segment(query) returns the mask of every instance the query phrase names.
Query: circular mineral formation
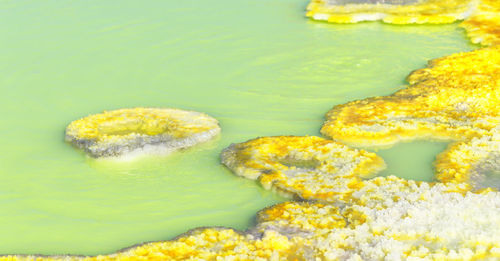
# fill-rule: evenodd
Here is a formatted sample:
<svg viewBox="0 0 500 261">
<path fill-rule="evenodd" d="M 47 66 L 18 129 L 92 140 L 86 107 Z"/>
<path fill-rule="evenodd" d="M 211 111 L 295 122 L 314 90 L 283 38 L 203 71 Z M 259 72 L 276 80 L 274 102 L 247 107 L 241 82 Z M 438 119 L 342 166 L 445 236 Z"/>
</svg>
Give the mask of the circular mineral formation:
<svg viewBox="0 0 500 261">
<path fill-rule="evenodd" d="M 133 156 L 143 154 L 165 154 L 180 149 L 190 147 L 196 144 L 210 140 L 220 132 L 218 121 L 204 113 L 167 108 L 134 108 L 114 110 L 88 116 L 70 123 L 66 129 L 66 141 L 67 141 L 82 149 L 91 156 L 95 158 Z"/>
<path fill-rule="evenodd" d="M 287 195 L 297 196 L 304 199 L 315 199 L 327 201 L 343 200 L 361 186 L 363 177 L 369 176 L 383 169 L 386 165 L 382 159 L 373 153 L 348 147 L 340 143 L 313 136 L 298 137 L 294 136 L 280 136 L 276 137 L 264 137 L 237 144 L 233 144 L 221 153 L 222 163 L 238 175 L 251 179 L 258 179 L 265 189 L 273 189 Z"/>
</svg>

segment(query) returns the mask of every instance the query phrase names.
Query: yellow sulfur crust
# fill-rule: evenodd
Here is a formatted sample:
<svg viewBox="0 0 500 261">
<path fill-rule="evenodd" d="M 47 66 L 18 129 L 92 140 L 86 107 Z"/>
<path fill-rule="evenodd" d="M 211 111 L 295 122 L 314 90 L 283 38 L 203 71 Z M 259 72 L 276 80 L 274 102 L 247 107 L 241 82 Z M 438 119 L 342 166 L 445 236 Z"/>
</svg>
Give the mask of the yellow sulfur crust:
<svg viewBox="0 0 500 261">
<path fill-rule="evenodd" d="M 474 189 L 481 189 L 489 187 L 500 187 L 499 182 L 493 183 L 487 178 L 488 173 L 500 170 L 500 130 L 498 126 L 486 135 L 479 137 L 475 137 L 466 141 L 455 143 L 437 157 L 436 164 L 437 179 L 443 182 L 466 182 L 471 184 Z"/>
<path fill-rule="evenodd" d="M 364 186 L 350 196 L 343 205 L 312 202 L 285 202 L 263 210 L 258 213 L 258 224 L 253 228 L 245 232 L 238 232 L 232 229 L 220 228 L 208 228 L 196 229 L 171 241 L 155 242 L 140 245 L 112 254 L 92 257 L 64 256 L 43 257 L 39 256 L 3 256 L 0 260 L 166 260 L 376 260 L 406 260 L 412 258 L 419 258 L 423 260 L 464 260 L 495 259 L 500 257 L 500 236 L 497 232 L 500 228 L 500 208 L 491 206 L 500 206 L 500 193 L 488 191 L 477 193 L 467 192 L 468 188 L 466 184 L 414 182 L 394 177 L 379 178 L 364 181 Z"/>
<path fill-rule="evenodd" d="M 384 168 L 385 164 L 381 158 L 370 152 L 350 148 L 340 143 L 313 136 L 300 137 L 290 136 L 280 136 L 278 137 L 264 137 L 237 144 L 233 144 L 222 152 L 222 163 L 239 175 L 251 179 L 258 179 L 265 189 L 274 189 L 287 194 L 291 194 L 306 199 L 318 199 L 329 201 L 343 200 L 360 187 L 361 178 L 371 175 Z"/>
<path fill-rule="evenodd" d="M 500 44 L 500 1 L 496 0 L 482 0 L 481 4 L 476 12 L 470 17 L 464 21 L 461 25 L 466 30 L 468 35 L 473 43 L 479 43 L 484 45 L 491 46 Z"/>
<path fill-rule="evenodd" d="M 217 120 L 205 114 L 197 112 L 165 108 L 133 108 L 109 111 L 88 116 L 70 123 L 66 129 L 66 140 L 84 150 L 93 157 L 115 157 L 140 152 L 166 152 L 177 149 L 192 146 L 200 142 L 209 140 L 220 132 Z"/>
<path fill-rule="evenodd" d="M 446 0 L 448 1 L 436 0 L 418 1 L 405 4 L 336 4 L 336 1 L 328 0 L 312 0 L 307 7 L 307 16 L 317 20 L 322 20 L 334 23 L 356 23 L 362 21 L 366 21 L 381 20 L 387 23 L 398 24 L 408 24 L 415 23 L 419 24 L 428 23 L 436 24 L 451 23 L 455 21 L 464 19 L 474 8 L 477 3 L 477 0 Z"/>
<path fill-rule="evenodd" d="M 339 4 L 334 0 L 311 0 L 307 8 L 306 16 L 316 20 L 321 20 L 333 23 L 355 23 L 363 21 L 381 20 L 384 22 L 394 24 L 437 24 L 450 23 L 460 20 L 465 20 L 461 25 L 465 30 L 473 43 L 479 43 L 486 46 L 492 46 L 500 43 L 500 1 L 496 0 L 426 0 L 413 2 L 411 1 L 407 4 Z M 348 0 L 344 2 L 353 2 Z"/>
<path fill-rule="evenodd" d="M 428 68 L 418 70 L 412 73 L 408 78 L 410 86 L 389 96 L 369 98 L 337 106 L 327 113 L 325 122 L 321 130 L 323 134 L 335 140 L 358 146 L 388 146 L 401 141 L 406 141 L 421 138 L 429 138 L 470 142 L 474 138 L 478 139 L 491 136 L 494 129 L 500 122 L 500 46 L 481 49 L 466 53 L 461 53 L 430 61 Z M 465 166 L 478 164 L 477 157 L 473 155 L 466 156 L 457 154 L 456 149 L 451 148 L 448 152 L 440 156 L 437 162 L 438 170 L 437 178 L 443 181 L 467 182 L 472 173 L 468 170 L 474 169 Z M 494 142 L 490 142 L 486 150 L 494 148 Z M 463 162 L 457 165 L 452 162 Z"/>
</svg>

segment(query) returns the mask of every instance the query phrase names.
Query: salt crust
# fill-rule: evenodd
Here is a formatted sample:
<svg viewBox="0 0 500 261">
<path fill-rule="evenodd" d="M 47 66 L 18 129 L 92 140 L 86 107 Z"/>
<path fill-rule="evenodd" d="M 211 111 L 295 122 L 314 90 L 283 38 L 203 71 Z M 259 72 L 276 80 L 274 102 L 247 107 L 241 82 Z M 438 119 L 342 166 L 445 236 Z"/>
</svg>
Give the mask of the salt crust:
<svg viewBox="0 0 500 261">
<path fill-rule="evenodd" d="M 217 120 L 203 113 L 176 109 L 162 108 L 134 108 L 132 109 L 121 109 L 88 116 L 70 123 L 66 130 L 66 140 L 85 151 L 91 156 L 97 158 L 129 159 L 144 154 L 166 154 L 179 149 L 190 147 L 199 143 L 208 141 L 221 132 Z"/>
<path fill-rule="evenodd" d="M 486 135 L 479 137 L 475 137 L 470 140 L 454 144 L 438 156 L 436 163 L 437 178 L 444 182 L 466 182 L 472 185 L 473 189 L 483 189 L 489 187 L 500 188 L 499 179 L 494 177 L 494 175 L 487 175 L 491 172 L 500 171 L 500 126 L 495 128 Z"/>
<path fill-rule="evenodd" d="M 237 144 L 233 144 L 224 150 L 221 155 L 222 163 L 238 175 L 251 179 L 258 179 L 265 189 L 273 189 L 284 194 L 296 196 L 303 199 L 319 199 L 327 201 L 342 201 L 360 186 L 362 177 L 367 177 L 386 167 L 381 158 L 370 152 L 350 148 L 340 143 L 313 136 L 300 137 L 292 136 L 279 136 L 277 137 L 264 137 Z"/>
<path fill-rule="evenodd" d="M 431 23 L 436 24 L 447 23 L 451 23 L 457 20 L 462 20 L 471 15 L 480 1 L 478 0 L 450 0 L 444 1 L 440 0 L 402 1 L 392 3 L 388 3 L 384 1 L 376 1 L 376 3 L 370 3 L 370 1 L 345 1 L 341 4 L 330 0 L 312 0 L 307 7 L 307 16 L 317 20 L 322 20 L 334 23 L 355 23 L 363 21 L 368 21 L 381 20 L 387 23 L 399 24 L 424 23 Z"/>
<path fill-rule="evenodd" d="M 0 260 L 94 260 L 496 260 L 500 258 L 500 193 L 489 191 L 478 193 L 467 192 L 466 184 L 414 182 L 394 177 L 380 178 L 364 181 L 364 186 L 350 196 L 347 202 L 341 205 L 312 202 L 285 202 L 263 210 L 258 213 L 258 224 L 247 232 L 240 232 L 225 228 L 206 228 L 196 229 L 185 234 L 172 241 L 147 243 L 129 248 L 110 255 L 91 257 L 65 256 L 44 257 L 36 256 L 3 256 Z"/>
<path fill-rule="evenodd" d="M 465 28 L 469 37 L 473 43 L 481 44 L 491 46 L 500 44 L 500 1 L 496 0 L 482 0 L 477 11 L 475 12 L 467 19 L 461 24 L 461 27 Z"/>
<path fill-rule="evenodd" d="M 332 139 L 356 146 L 390 146 L 398 142 L 419 139 L 428 139 L 449 140 L 461 142 L 454 145 L 437 158 L 437 179 L 444 182 L 468 182 L 478 189 L 470 177 L 484 175 L 488 171 L 500 169 L 499 155 L 490 151 L 499 151 L 498 128 L 500 121 L 500 45 L 470 52 L 455 54 L 430 61 L 427 68 L 416 70 L 408 76 L 409 87 L 388 96 L 369 98 L 337 106 L 328 112 L 321 132 Z M 486 163 L 489 167 L 485 168 Z"/>
<path fill-rule="evenodd" d="M 481 44 L 487 46 L 493 46 L 500 43 L 500 1 L 496 0 L 445 0 L 402 1 L 391 3 L 384 1 L 375 1 L 377 3 L 368 3 L 373 1 L 355 1 L 349 0 L 340 2 L 329 0 L 311 0 L 307 8 L 307 16 L 313 19 L 335 23 L 356 23 L 364 21 L 373 21 L 380 20 L 386 23 L 397 24 L 410 24 L 414 23 L 421 24 L 426 23 L 433 24 L 450 23 L 460 20 L 465 20 L 461 25 L 466 31 L 472 42 Z"/>
</svg>

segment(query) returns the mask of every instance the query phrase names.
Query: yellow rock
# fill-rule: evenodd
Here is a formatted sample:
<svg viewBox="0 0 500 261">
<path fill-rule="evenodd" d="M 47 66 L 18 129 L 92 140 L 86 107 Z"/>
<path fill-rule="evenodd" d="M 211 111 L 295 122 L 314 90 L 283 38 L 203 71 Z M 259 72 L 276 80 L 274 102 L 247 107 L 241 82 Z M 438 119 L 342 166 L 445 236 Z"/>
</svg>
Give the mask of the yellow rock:
<svg viewBox="0 0 500 261">
<path fill-rule="evenodd" d="M 500 188 L 500 181 L 496 178 L 488 177 L 488 173 L 500 170 L 500 128 L 498 127 L 491 131 L 486 135 L 480 137 L 476 137 L 466 141 L 455 143 L 437 157 L 436 164 L 437 179 L 443 182 L 454 182 L 458 183 L 465 182 L 469 183 L 475 190 L 483 189 Z"/>
</svg>

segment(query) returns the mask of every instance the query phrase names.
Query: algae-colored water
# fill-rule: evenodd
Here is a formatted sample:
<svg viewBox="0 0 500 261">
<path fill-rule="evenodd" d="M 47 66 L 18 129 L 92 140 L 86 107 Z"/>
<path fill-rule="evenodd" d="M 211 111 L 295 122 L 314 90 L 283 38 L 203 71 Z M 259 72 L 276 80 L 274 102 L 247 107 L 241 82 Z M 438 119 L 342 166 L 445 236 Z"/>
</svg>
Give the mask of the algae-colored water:
<svg viewBox="0 0 500 261">
<path fill-rule="evenodd" d="M 425 66 L 428 59 L 472 49 L 463 32 L 456 24 L 436 26 L 395 26 L 378 23 L 364 23 L 356 25 L 335 25 L 308 21 L 304 16 L 305 0 L 106 1 L 24 1 L 0 0 L 0 215 L 0 253 L 91 254 L 108 253 L 140 242 L 169 239 L 191 228 L 202 226 L 226 226 L 244 229 L 251 225 L 256 211 L 285 199 L 263 189 L 255 182 L 236 177 L 219 163 L 219 152 L 231 143 L 268 135 L 318 135 L 324 113 L 334 105 L 365 97 L 392 93 L 399 88 L 410 71 Z M 166 157 L 154 157 L 126 163 L 101 162 L 89 159 L 82 153 L 64 142 L 64 128 L 72 120 L 104 110 L 135 106 L 175 107 L 206 112 L 220 121 L 223 133 L 218 140 Z M 445 146 L 430 143 L 402 144 L 380 154 L 389 162 L 412 162 L 410 173 L 408 164 L 390 164 L 389 173 L 421 180 L 431 179 L 433 156 Z"/>
</svg>

